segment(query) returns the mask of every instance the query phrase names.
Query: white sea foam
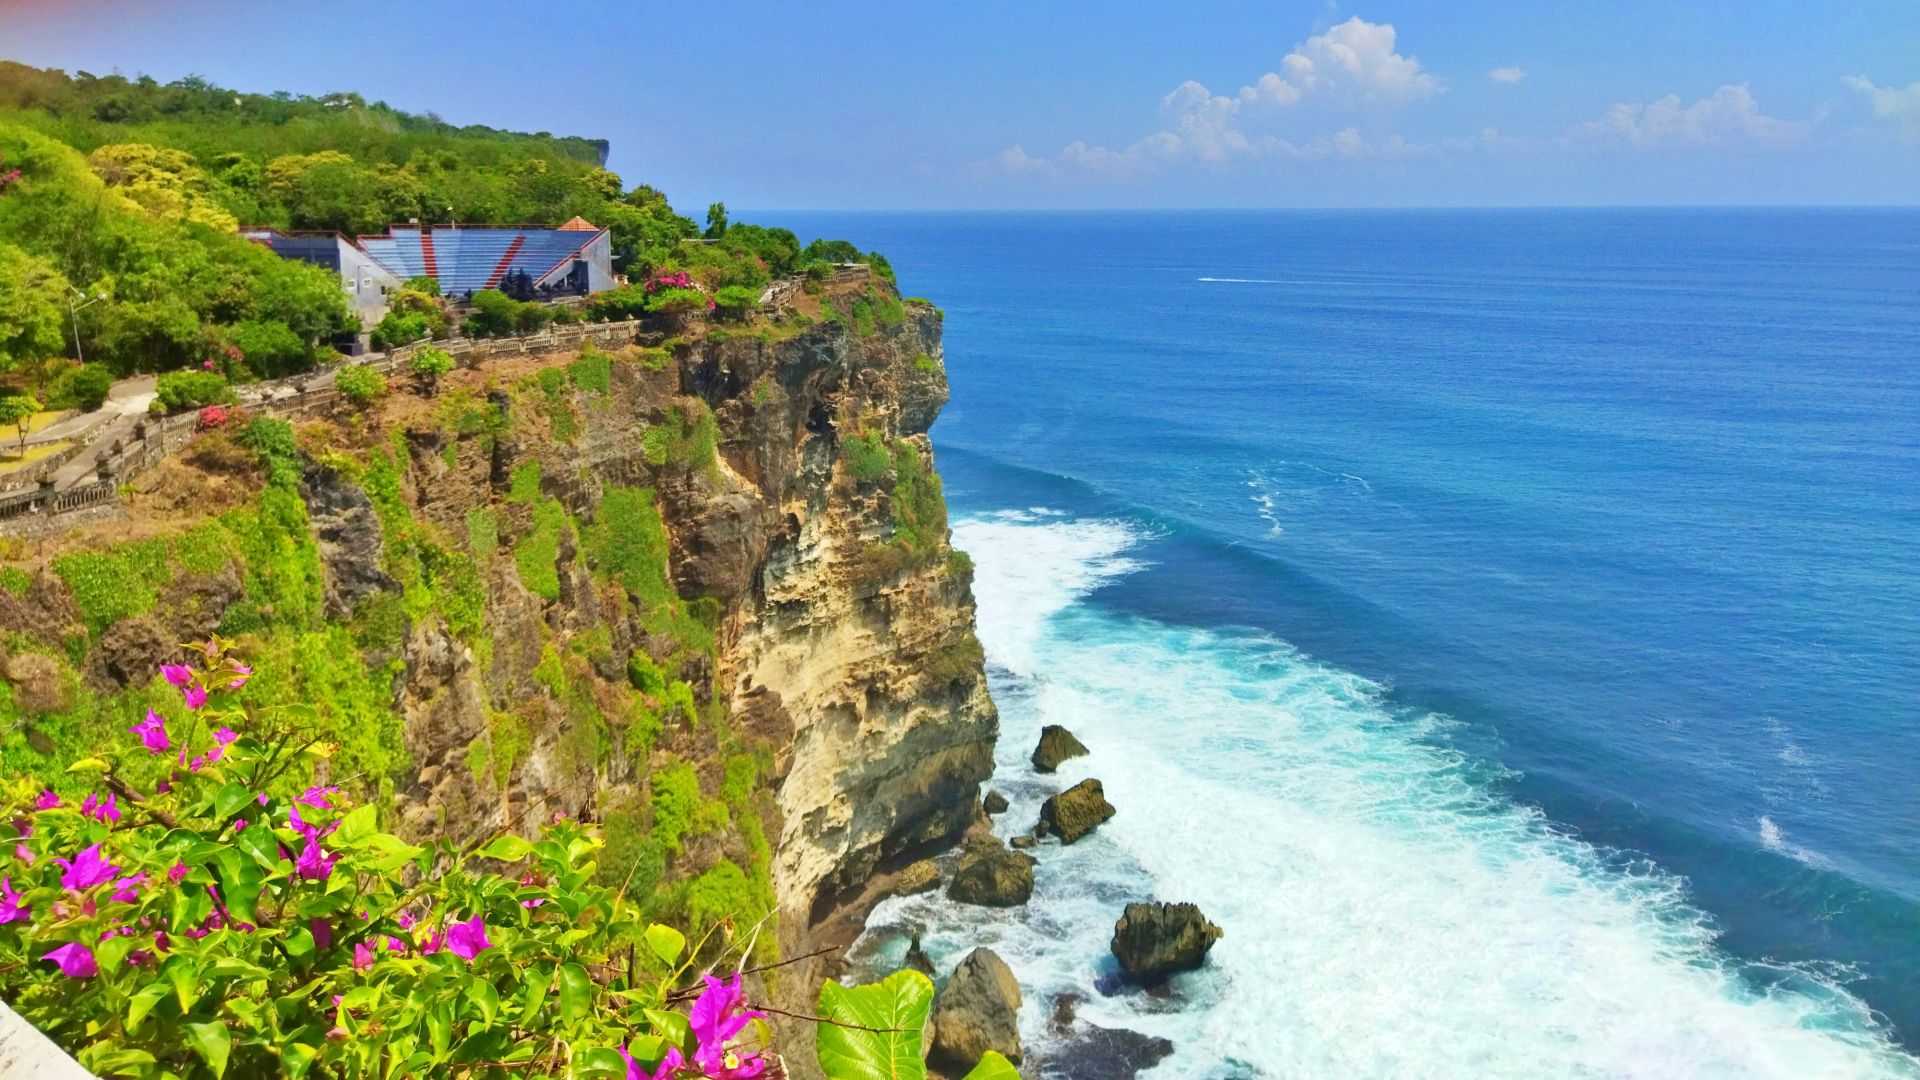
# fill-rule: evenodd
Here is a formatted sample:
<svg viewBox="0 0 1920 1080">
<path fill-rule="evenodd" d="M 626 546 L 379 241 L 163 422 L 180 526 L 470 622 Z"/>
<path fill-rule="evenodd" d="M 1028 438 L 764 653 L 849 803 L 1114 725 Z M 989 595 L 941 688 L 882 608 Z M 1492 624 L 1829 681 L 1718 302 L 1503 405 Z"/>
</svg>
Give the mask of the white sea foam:
<svg viewBox="0 0 1920 1080">
<path fill-rule="evenodd" d="M 1819 976 L 1795 972 L 1764 993 L 1741 981 L 1674 879 L 1644 867 L 1633 869 L 1551 829 L 1535 813 L 1490 796 L 1437 740 L 1442 718 L 1399 716 L 1383 707 L 1379 687 L 1260 635 L 1192 630 L 1112 615 L 1077 601 L 1106 580 L 1140 569 L 1125 553 L 1137 537 L 1118 522 L 996 517 L 959 522 L 955 541 L 975 557 L 981 636 L 993 665 L 1003 724 L 996 784 L 1014 804 L 997 822 L 1006 835 L 1026 829 L 1046 793 L 1098 775 L 1119 815 L 1073 847 L 1042 846 L 1033 902 L 1010 912 L 954 905 L 936 893 L 890 901 L 874 913 L 875 929 L 914 927 L 943 968 L 975 944 L 990 944 L 1008 960 L 1028 992 L 1021 1025 L 1033 1051 L 1059 1051 L 1046 1026 L 1055 994 L 1079 993 L 1087 1021 L 1168 1036 L 1179 1048 L 1154 1077 L 1286 1076 L 1291 1077 L 1915 1077 L 1920 1070 L 1872 1028 L 1863 1003 Z M 1096 990 L 1114 917 L 1126 901 L 1149 898 L 1197 901 L 1227 931 L 1205 970 L 1176 980 L 1181 1009 L 1141 995 L 1101 996 Z M 1094 750 L 1053 777 L 1035 777 L 1024 761 L 1042 723 L 1066 723 Z"/>
</svg>

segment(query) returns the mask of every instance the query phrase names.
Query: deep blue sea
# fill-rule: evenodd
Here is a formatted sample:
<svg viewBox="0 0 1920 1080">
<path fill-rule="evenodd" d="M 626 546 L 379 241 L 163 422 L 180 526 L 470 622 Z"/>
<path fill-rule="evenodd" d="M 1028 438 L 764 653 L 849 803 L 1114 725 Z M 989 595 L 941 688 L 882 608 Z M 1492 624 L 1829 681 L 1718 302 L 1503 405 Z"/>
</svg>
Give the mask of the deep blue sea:
<svg viewBox="0 0 1920 1080">
<path fill-rule="evenodd" d="M 904 289 L 943 306 L 953 399 L 932 431 L 961 546 L 977 561 L 981 629 L 1003 725 L 996 784 L 1015 800 L 1001 832 L 1025 830 L 1045 794 L 1092 775 L 1120 813 L 1086 842 L 1043 846 L 1034 903 L 1013 914 L 961 908 L 935 895 L 889 902 L 873 917 L 870 950 L 898 949 L 893 930 L 918 929 L 942 966 L 983 942 L 1001 951 L 1027 989 L 1022 1029 L 1043 1064 L 1065 1044 L 1048 1022 L 1056 994 L 1081 994 L 1083 1020 L 1170 1036 L 1179 1049 L 1153 1076 L 1913 1076 L 1920 1039 L 1920 211 L 1545 210 L 1541 211 L 759 215 L 807 236 L 843 236 L 891 257 Z M 1142 898 L 1197 901 L 1226 931 L 1206 970 L 1177 980 L 1173 999 L 1105 993 L 1106 941 L 1120 905 Z M 1069 725 L 1094 752 L 1043 778 L 1024 761 L 1043 722 Z"/>
</svg>

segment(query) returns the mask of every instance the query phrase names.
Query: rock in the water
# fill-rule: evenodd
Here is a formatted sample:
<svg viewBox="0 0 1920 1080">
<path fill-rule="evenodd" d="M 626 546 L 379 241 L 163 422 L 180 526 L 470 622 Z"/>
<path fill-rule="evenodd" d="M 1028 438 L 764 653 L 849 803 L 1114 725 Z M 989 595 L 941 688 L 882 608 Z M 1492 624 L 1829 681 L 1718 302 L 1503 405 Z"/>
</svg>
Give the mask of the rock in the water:
<svg viewBox="0 0 1920 1080">
<path fill-rule="evenodd" d="M 1011 848 L 1023 850 L 1035 847 L 1038 842 L 1037 837 L 1029 834 L 1018 834 L 1011 838 L 1010 842 Z"/>
<path fill-rule="evenodd" d="M 1055 771 L 1061 763 L 1072 758 L 1087 755 L 1090 751 L 1067 728 L 1057 725 L 1046 725 L 1043 729 L 1037 746 L 1030 759 L 1037 771 L 1048 773 Z"/>
<path fill-rule="evenodd" d="M 1050 832 L 1059 836 L 1063 843 L 1073 843 L 1113 816 L 1116 809 L 1105 799 L 1103 785 L 1096 779 L 1088 779 L 1044 801 L 1040 813 L 1040 824 L 1045 830 L 1036 829 L 1036 833 Z"/>
<path fill-rule="evenodd" d="M 983 800 L 983 810 L 988 815 L 995 815 L 1005 812 L 1009 807 L 1009 802 L 1003 794 L 996 790 L 990 790 Z"/>
<path fill-rule="evenodd" d="M 901 896 L 912 895 L 932 890 L 938 887 L 941 875 L 939 870 L 932 860 L 924 859 L 908 865 L 896 874 L 891 890 L 892 894 Z"/>
<path fill-rule="evenodd" d="M 998 840 L 989 837 L 971 844 L 961 856 L 948 889 L 948 896 L 959 902 L 984 906 L 1009 907 L 1025 903 L 1033 890 L 1035 860 L 1030 856 L 1004 847 Z"/>
<path fill-rule="evenodd" d="M 1222 929 L 1208 921 L 1196 905 L 1189 903 L 1130 903 L 1115 926 L 1110 948 L 1128 976 L 1140 983 L 1159 982 L 1174 973 L 1198 968 L 1215 942 L 1223 935 Z"/>
<path fill-rule="evenodd" d="M 1021 1000 L 1020 988 L 1007 965 L 990 949 L 976 948 L 960 963 L 940 993 L 932 1016 L 933 1038 L 929 1059 L 933 1064 L 963 1071 L 971 1068 L 989 1050 L 997 1051 L 1016 1064 L 1022 1057 L 1017 1015 Z"/>
<path fill-rule="evenodd" d="M 914 934 L 904 958 L 904 965 L 908 968 L 918 971 L 931 977 L 935 972 L 933 961 L 923 949 L 920 934 Z"/>
</svg>

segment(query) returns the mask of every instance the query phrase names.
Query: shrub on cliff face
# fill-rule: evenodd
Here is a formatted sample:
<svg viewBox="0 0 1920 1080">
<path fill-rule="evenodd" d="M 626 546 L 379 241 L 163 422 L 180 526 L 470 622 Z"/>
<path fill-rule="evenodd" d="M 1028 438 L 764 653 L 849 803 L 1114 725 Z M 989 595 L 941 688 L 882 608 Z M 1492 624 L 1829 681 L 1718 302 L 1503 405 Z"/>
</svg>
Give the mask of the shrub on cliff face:
<svg viewBox="0 0 1920 1080">
<path fill-rule="evenodd" d="M 386 394 L 388 389 L 388 381 L 385 375 L 371 366 L 363 364 L 353 364 L 342 367 L 335 376 L 335 387 L 341 396 L 356 406 L 363 407 Z"/>
<path fill-rule="evenodd" d="M 211 405 L 231 403 L 234 399 L 228 380 L 222 375 L 207 371 L 182 371 L 163 374 L 157 378 L 155 404 L 160 411 L 171 413 Z"/>
</svg>

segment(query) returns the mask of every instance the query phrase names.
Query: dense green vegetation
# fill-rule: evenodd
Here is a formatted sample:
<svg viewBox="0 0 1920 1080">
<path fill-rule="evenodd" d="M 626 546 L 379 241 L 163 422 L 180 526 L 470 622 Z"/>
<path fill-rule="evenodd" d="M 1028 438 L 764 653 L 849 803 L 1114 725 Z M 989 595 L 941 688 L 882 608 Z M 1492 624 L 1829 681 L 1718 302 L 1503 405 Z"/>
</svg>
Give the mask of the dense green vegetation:
<svg viewBox="0 0 1920 1080">
<path fill-rule="evenodd" d="M 346 94 L 309 97 L 236 93 L 190 77 L 171 83 L 38 69 L 0 60 L 0 172 L 18 168 L 20 177 L 0 191 L 0 377 L 15 371 L 37 386 L 59 377 L 58 358 L 82 354 L 120 373 L 181 367 L 224 355 L 245 363 L 233 376 L 271 376 L 302 369 L 323 356 L 330 338 L 357 327 L 332 273 L 278 258 L 233 233 L 238 224 L 370 233 L 396 221 L 561 222 L 577 215 L 611 229 L 616 267 L 639 281 L 682 270 L 719 296 L 729 317 L 745 312 L 769 279 L 802 272 L 822 276 L 831 262 L 862 261 L 891 281 L 887 260 L 841 241 L 800 242 L 787 230 L 730 222 L 718 206 L 705 233 L 646 184 L 630 187 L 603 166 L 604 142 L 453 125 Z M 447 335 L 451 323 L 439 302 L 416 282 L 397 298 L 376 336 L 383 347 Z M 481 293 L 469 329 L 480 336 L 524 332 L 574 313 Z M 677 298 L 636 290 L 596 305 L 596 317 L 667 310 Z"/>
</svg>

